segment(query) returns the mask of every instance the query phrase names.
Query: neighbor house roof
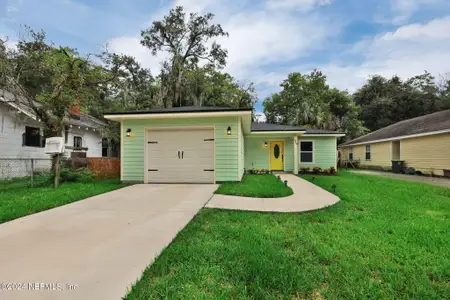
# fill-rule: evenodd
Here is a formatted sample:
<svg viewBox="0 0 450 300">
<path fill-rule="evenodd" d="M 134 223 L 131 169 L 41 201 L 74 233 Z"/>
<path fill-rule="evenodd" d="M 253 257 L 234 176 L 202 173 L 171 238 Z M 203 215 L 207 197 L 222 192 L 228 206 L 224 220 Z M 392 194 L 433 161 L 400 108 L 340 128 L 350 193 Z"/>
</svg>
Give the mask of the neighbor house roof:
<svg viewBox="0 0 450 300">
<path fill-rule="evenodd" d="M 245 111 L 251 111 L 254 109 L 248 108 L 241 108 L 221 107 L 217 106 L 213 107 L 199 106 L 184 106 L 182 107 L 162 108 L 158 108 L 147 110 L 142 110 L 123 112 L 109 112 L 104 115 L 116 115 L 139 114 L 156 114 L 177 113 L 182 113 L 205 112 L 222 112 Z"/>
<path fill-rule="evenodd" d="M 290 131 L 298 131 L 305 132 L 305 134 L 343 134 L 343 132 L 332 131 L 319 129 L 307 128 L 297 126 L 285 125 L 269 123 L 258 123 L 254 122 L 253 124 L 252 122 L 252 127 L 251 131 L 254 132 L 268 132 L 273 131 L 277 132 Z"/>
<path fill-rule="evenodd" d="M 377 142 L 394 139 L 398 139 L 419 136 L 424 135 L 437 134 L 445 132 L 450 132 L 450 109 L 448 110 L 442 111 L 406 120 L 394 124 L 383 128 L 368 134 L 342 144 L 339 146 L 349 146 L 357 144 L 362 144 L 372 142 Z"/>
<path fill-rule="evenodd" d="M 2 102 L 16 110 L 35 120 L 39 120 L 34 112 L 30 107 L 26 100 L 20 97 L 16 97 L 11 93 L 7 91 L 0 89 L 0 103 Z M 64 123 L 76 126 L 85 127 L 98 128 L 102 126 L 106 125 L 106 123 L 96 118 L 85 113 L 81 113 L 77 116 L 69 117 L 64 118 Z M 39 103 L 35 101 L 34 104 L 39 108 Z"/>
</svg>

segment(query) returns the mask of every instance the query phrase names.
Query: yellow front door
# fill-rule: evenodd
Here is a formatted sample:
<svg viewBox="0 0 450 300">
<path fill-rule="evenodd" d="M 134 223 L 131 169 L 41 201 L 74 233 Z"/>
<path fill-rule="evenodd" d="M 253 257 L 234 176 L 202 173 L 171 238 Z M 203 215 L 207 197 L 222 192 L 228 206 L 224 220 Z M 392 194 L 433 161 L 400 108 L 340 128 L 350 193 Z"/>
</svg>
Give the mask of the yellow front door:
<svg viewBox="0 0 450 300">
<path fill-rule="evenodd" d="M 270 169 L 274 171 L 280 171 L 284 170 L 284 141 L 271 141 L 270 144 Z"/>
</svg>

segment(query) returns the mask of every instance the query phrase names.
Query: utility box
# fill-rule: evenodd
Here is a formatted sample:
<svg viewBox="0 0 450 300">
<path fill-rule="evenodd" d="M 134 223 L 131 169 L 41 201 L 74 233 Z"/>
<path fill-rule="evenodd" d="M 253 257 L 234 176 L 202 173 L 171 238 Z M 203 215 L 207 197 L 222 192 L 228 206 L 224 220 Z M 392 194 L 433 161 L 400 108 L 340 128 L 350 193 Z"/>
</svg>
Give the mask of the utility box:
<svg viewBox="0 0 450 300">
<path fill-rule="evenodd" d="M 392 164 L 392 172 L 395 173 L 404 173 L 405 163 L 405 161 L 396 160 L 394 161 L 393 159 Z"/>
</svg>

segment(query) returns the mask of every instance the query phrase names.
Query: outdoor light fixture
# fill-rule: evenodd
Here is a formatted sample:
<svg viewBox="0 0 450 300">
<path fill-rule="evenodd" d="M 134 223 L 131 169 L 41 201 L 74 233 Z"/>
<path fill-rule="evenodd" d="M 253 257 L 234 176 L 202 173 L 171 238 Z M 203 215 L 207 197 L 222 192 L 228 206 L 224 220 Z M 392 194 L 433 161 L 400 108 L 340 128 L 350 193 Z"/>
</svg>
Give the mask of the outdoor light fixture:
<svg viewBox="0 0 450 300">
<path fill-rule="evenodd" d="M 333 184 L 332 187 L 334 194 L 336 191 L 336 184 Z"/>
<path fill-rule="evenodd" d="M 131 136 L 131 130 L 132 132 L 131 128 L 128 128 L 126 131 L 126 136 L 129 137 Z"/>
<path fill-rule="evenodd" d="M 231 128 L 232 127 L 228 126 L 227 131 L 227 135 L 231 136 L 229 135 L 231 135 Z"/>
<path fill-rule="evenodd" d="M 268 144 L 266 140 L 264 143 L 264 147 L 268 147 Z"/>
<path fill-rule="evenodd" d="M 278 174 L 277 179 L 280 180 L 281 180 L 281 178 Z"/>
<path fill-rule="evenodd" d="M 284 182 L 286 187 L 287 187 L 288 181 L 286 179 Z"/>
</svg>

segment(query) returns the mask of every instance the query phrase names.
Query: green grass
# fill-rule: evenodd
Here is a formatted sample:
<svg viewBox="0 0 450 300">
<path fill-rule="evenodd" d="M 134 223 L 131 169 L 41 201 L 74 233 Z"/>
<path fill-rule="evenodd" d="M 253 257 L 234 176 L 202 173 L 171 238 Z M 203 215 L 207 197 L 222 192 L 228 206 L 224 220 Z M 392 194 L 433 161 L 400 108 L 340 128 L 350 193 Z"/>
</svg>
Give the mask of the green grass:
<svg viewBox="0 0 450 300">
<path fill-rule="evenodd" d="M 64 183 L 57 189 L 50 187 L 40 187 L 26 188 L 26 182 L 29 182 L 29 179 L 22 180 L 18 179 L 9 181 L 0 181 L 0 223 L 12 220 L 24 216 L 66 204 L 80 200 L 95 195 L 104 193 L 124 186 L 117 180 L 103 180 L 90 183 Z"/>
<path fill-rule="evenodd" d="M 276 176 L 272 175 L 253 175 L 249 174 L 244 176 L 242 182 L 238 183 L 225 183 L 221 184 L 215 193 L 218 194 L 232 195 L 249 197 L 266 198 L 270 198 L 285 197 L 293 194 L 291 187 L 286 187 L 284 183 L 280 180 L 278 180 Z"/>
<path fill-rule="evenodd" d="M 258 213 L 209 209 L 202 210 L 186 228 L 180 232 L 173 242 L 143 274 L 126 299 L 273 299 L 375 299 L 379 298 L 396 299 L 450 299 L 450 189 L 423 184 L 343 172 L 338 177 L 316 176 L 315 183 L 329 190 L 334 182 L 337 186 L 337 193 L 342 201 L 324 210 L 300 214 Z"/>
</svg>

